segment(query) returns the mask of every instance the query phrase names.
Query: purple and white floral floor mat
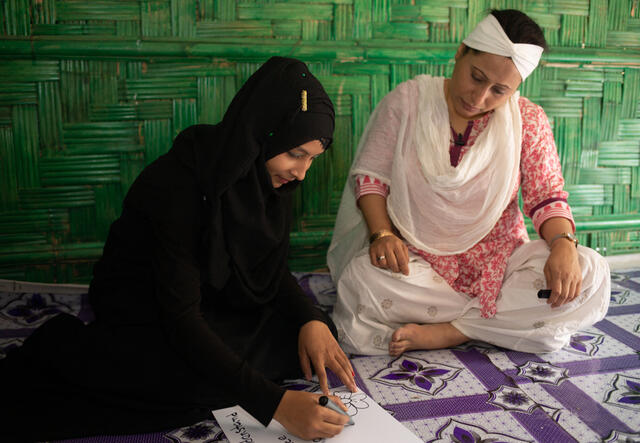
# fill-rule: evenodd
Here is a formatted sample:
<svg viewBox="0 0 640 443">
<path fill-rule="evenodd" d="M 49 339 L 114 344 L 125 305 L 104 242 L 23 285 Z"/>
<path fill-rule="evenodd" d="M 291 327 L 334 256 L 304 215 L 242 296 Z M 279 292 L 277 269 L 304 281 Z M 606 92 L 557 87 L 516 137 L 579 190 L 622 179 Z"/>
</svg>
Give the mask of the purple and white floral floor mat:
<svg viewBox="0 0 640 443">
<path fill-rule="evenodd" d="M 386 356 L 352 358 L 358 386 L 424 442 L 640 442 L 640 268 L 612 272 L 611 303 L 607 317 L 592 327 L 574 335 L 570 344 L 559 352 L 539 355 L 505 350 L 481 343 L 473 343 L 446 350 L 408 352 L 398 358 Z M 86 321 L 91 319 L 85 288 L 66 285 L 46 285 L 0 281 L 0 359 L 12 347 L 17 346 L 39 325 L 58 312 L 71 313 Z M 192 426 L 164 432 L 116 437 L 104 436 L 66 441 L 103 443 L 112 442 L 227 442 L 224 433 L 212 419 Z M 330 311 L 335 299 L 335 288 L 327 274 L 296 274 L 303 288 L 321 306 Z M 293 381 L 289 388 L 316 391 L 319 386 L 305 381 Z M 358 408 L 358 399 L 355 393 L 348 406 Z M 338 385 L 337 377 L 330 377 L 334 386 Z"/>
</svg>

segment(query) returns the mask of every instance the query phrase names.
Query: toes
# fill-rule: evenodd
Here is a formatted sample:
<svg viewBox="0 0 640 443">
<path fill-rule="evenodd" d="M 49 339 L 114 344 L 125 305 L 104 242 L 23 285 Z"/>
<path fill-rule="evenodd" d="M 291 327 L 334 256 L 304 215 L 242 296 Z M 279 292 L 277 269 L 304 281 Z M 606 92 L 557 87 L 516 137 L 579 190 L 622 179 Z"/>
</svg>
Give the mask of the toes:
<svg viewBox="0 0 640 443">
<path fill-rule="evenodd" d="M 396 356 L 400 355 L 408 348 L 409 344 L 406 340 L 395 342 L 390 343 L 389 350 L 389 354 L 392 356 Z"/>
<path fill-rule="evenodd" d="M 404 328 L 398 328 L 393 334 L 391 338 L 391 341 L 394 342 L 398 342 L 405 339 L 404 334 Z"/>
<path fill-rule="evenodd" d="M 395 357 L 400 356 L 402 352 L 396 349 L 391 349 L 390 347 L 389 354 L 390 356 Z"/>
</svg>

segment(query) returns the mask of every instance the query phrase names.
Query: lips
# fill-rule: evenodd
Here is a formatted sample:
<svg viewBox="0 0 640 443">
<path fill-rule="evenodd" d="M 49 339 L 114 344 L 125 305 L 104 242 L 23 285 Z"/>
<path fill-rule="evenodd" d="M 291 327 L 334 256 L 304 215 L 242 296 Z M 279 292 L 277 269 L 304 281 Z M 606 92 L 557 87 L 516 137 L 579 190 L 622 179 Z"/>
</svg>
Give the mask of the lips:
<svg viewBox="0 0 640 443">
<path fill-rule="evenodd" d="M 467 103 L 465 100 L 461 99 L 460 99 L 463 109 L 468 112 L 473 113 L 477 113 L 480 111 L 479 108 L 477 108 Z"/>
</svg>

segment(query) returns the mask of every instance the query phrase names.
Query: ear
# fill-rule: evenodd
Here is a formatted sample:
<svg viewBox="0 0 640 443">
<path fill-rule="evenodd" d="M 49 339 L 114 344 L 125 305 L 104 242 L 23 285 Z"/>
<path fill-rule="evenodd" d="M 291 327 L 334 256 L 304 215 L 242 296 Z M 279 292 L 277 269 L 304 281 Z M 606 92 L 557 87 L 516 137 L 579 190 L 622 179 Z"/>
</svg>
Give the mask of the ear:
<svg viewBox="0 0 640 443">
<path fill-rule="evenodd" d="M 461 43 L 458 48 L 455 55 L 454 54 L 454 59 L 457 61 L 459 58 L 463 56 L 464 52 L 467 47 L 464 43 Z"/>
</svg>

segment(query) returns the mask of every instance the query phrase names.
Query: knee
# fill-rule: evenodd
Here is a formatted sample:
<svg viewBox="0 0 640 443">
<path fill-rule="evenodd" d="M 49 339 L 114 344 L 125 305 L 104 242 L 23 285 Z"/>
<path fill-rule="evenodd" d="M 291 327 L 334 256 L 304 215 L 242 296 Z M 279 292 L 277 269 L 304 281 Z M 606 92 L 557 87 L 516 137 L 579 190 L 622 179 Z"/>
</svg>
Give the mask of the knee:
<svg viewBox="0 0 640 443">
<path fill-rule="evenodd" d="M 597 252 L 591 248 L 582 246 L 578 246 L 579 259 L 583 269 L 589 272 L 601 271 L 606 270 L 606 274 L 609 275 L 609 265 L 605 258 Z"/>
<path fill-rule="evenodd" d="M 350 260 L 340 278 L 339 283 L 344 283 L 344 281 L 348 281 L 366 279 L 366 276 L 373 270 L 373 266 L 371 264 L 370 259 L 368 254 L 360 254 L 355 256 Z"/>
<path fill-rule="evenodd" d="M 549 353 L 558 351 L 565 347 L 569 341 L 568 339 L 563 340 L 553 339 L 545 342 L 539 343 L 536 345 L 537 349 L 533 351 L 528 351 L 535 353 Z"/>
<path fill-rule="evenodd" d="M 529 337 L 529 339 L 521 340 L 513 349 L 522 352 L 526 352 L 538 354 L 555 352 L 560 350 L 566 346 L 569 342 L 570 336 L 564 335 L 560 336 L 556 335 L 554 336 L 550 335 L 543 338 L 539 336 L 535 338 Z"/>
</svg>

